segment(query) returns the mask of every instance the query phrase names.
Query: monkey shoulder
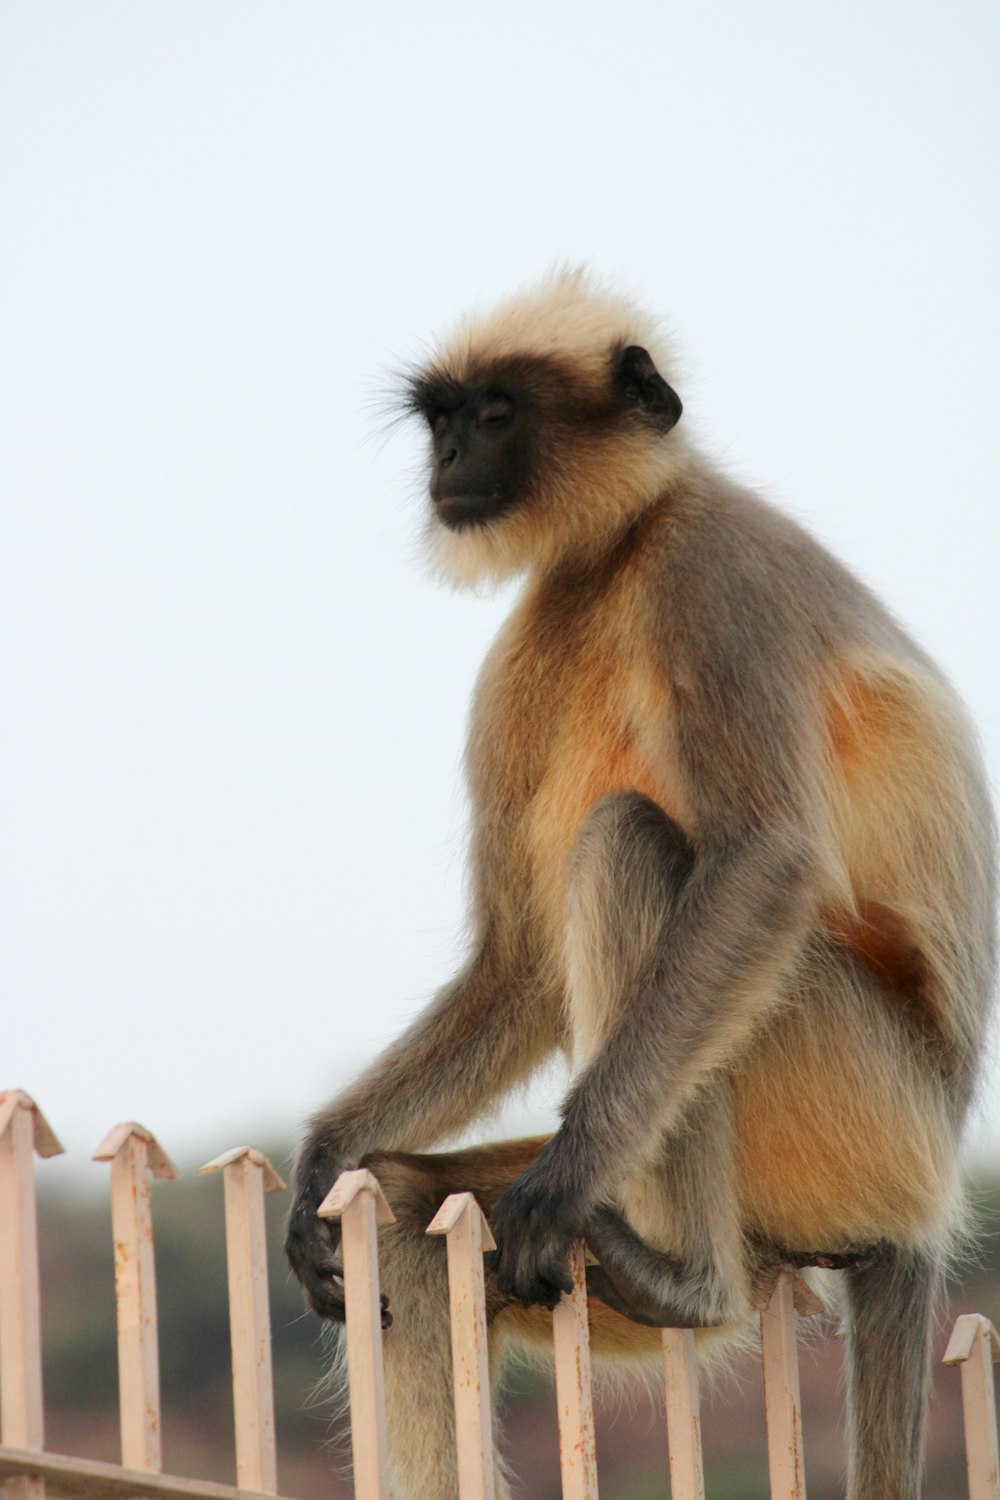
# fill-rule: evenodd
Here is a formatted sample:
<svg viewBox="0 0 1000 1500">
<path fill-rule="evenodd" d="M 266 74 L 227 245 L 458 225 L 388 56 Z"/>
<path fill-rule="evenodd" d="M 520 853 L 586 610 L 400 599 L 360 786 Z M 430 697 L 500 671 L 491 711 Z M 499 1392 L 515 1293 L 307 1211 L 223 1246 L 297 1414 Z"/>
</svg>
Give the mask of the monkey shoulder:
<svg viewBox="0 0 1000 1500">
<path fill-rule="evenodd" d="M 662 644 L 690 665 L 710 672 L 713 661 L 725 670 L 730 661 L 772 675 L 784 667 L 806 669 L 811 662 L 884 631 L 884 616 L 877 601 L 837 558 L 800 525 L 751 492 L 726 483 L 706 498 L 697 492 L 678 507 L 676 519 L 664 537 L 654 605 Z"/>
<path fill-rule="evenodd" d="M 685 496 L 663 538 L 656 564 L 646 571 L 651 650 L 675 683 L 675 709 L 722 711 L 731 723 L 765 705 L 774 724 L 829 717 L 831 700 L 846 692 L 886 692 L 897 702 L 926 714 L 961 716 L 961 708 L 943 676 L 871 590 L 809 531 L 758 495 L 726 480 Z"/>
</svg>

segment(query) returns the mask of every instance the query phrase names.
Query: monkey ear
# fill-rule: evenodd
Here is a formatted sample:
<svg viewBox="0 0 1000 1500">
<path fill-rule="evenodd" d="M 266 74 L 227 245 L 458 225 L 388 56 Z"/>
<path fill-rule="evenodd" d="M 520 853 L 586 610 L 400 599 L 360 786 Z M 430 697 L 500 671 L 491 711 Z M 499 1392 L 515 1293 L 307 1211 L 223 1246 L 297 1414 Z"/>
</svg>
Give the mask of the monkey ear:
<svg viewBox="0 0 1000 1500">
<path fill-rule="evenodd" d="M 616 386 L 627 404 L 641 409 L 663 434 L 670 431 L 679 421 L 683 408 L 679 396 L 660 374 L 646 349 L 637 345 L 631 345 L 622 349 L 618 357 L 615 373 Z"/>
</svg>

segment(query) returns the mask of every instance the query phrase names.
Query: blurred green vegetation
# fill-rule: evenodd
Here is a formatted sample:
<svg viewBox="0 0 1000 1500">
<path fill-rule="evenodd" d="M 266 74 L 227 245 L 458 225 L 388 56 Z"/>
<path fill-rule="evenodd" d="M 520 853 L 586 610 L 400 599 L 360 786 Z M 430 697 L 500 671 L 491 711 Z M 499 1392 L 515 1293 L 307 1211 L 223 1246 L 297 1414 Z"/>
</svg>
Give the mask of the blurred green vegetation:
<svg viewBox="0 0 1000 1500">
<path fill-rule="evenodd" d="M 234 1472 L 222 1179 L 216 1174 L 199 1179 L 191 1167 L 176 1182 L 153 1184 L 163 1410 L 164 1467 L 167 1471 L 233 1482 Z M 96 1179 L 91 1189 L 42 1190 L 40 1198 L 47 1448 L 111 1460 L 118 1458 L 117 1378 L 112 1242 L 108 1195 Z M 285 1269 L 280 1247 L 286 1193 L 267 1198 L 280 1493 L 305 1499 L 349 1496 L 348 1447 L 343 1425 L 317 1387 L 324 1371 L 323 1338 Z M 767 1500 L 767 1468 L 759 1361 L 747 1354 L 702 1394 L 707 1488 L 715 1500 Z M 649 1500 L 669 1494 L 663 1413 L 655 1394 L 612 1398 L 599 1406 L 598 1451 L 603 1500 Z M 804 1342 L 801 1358 L 808 1487 L 811 1500 L 833 1500 L 842 1493 L 842 1345 L 828 1329 Z M 534 1500 L 559 1500 L 558 1450 L 552 1382 L 535 1371 L 518 1367 L 507 1381 L 504 1396 L 509 1450 L 522 1494 Z M 963 1268 L 937 1341 L 939 1356 L 956 1313 L 977 1310 L 1000 1324 L 1000 1179 L 974 1185 L 981 1232 L 976 1253 Z M 961 1500 L 966 1495 L 958 1372 L 938 1368 L 932 1416 L 927 1500 Z M 288 1149 L 273 1146 L 266 1152 L 280 1168 L 288 1159 Z"/>
</svg>

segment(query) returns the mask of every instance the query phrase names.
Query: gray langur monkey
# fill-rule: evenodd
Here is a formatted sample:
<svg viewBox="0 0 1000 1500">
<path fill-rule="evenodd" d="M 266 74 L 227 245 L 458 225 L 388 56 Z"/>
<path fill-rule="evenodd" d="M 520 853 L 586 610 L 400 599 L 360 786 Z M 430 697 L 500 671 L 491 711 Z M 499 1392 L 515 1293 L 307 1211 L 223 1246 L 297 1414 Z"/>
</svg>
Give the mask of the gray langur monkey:
<svg viewBox="0 0 1000 1500">
<path fill-rule="evenodd" d="M 407 408 L 427 421 L 430 443 L 430 540 L 441 569 L 460 584 L 524 574 L 523 593 L 484 664 L 474 700 L 467 761 L 474 817 L 470 870 L 474 937 L 467 964 L 393 1047 L 313 1120 L 299 1155 L 286 1252 L 315 1312 L 337 1323 L 345 1315 L 336 1228 L 315 1210 L 341 1170 L 367 1164 L 381 1181 L 398 1221 L 382 1238 L 387 1396 L 395 1493 L 406 1500 L 452 1500 L 455 1489 L 445 1255 L 423 1230 L 448 1192 L 471 1189 L 490 1218 L 498 1249 L 487 1279 L 493 1361 L 514 1341 L 545 1345 L 575 1239 L 589 1243 L 593 1348 L 615 1360 L 642 1359 L 657 1347 L 656 1324 L 733 1330 L 745 1325 L 760 1270 L 781 1261 L 842 1267 L 849 1305 L 850 1500 L 915 1500 L 919 1490 L 933 1304 L 963 1212 L 956 1157 L 983 1050 L 994 972 L 994 831 L 984 778 L 962 707 L 940 673 L 863 585 L 793 522 L 721 474 L 689 443 L 657 331 L 639 311 L 574 274 L 560 275 L 461 330 L 407 386 Z M 568 1053 L 575 1071 L 554 1136 L 423 1155 L 526 1078 L 556 1048 Z"/>
</svg>

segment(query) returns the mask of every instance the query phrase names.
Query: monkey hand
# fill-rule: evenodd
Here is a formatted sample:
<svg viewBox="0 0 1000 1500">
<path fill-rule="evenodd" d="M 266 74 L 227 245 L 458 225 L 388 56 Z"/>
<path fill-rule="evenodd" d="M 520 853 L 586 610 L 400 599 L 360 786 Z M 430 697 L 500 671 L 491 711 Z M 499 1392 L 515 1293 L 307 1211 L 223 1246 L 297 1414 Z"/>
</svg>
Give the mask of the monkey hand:
<svg viewBox="0 0 1000 1500">
<path fill-rule="evenodd" d="M 319 1218 L 317 1210 L 342 1172 L 354 1164 L 321 1146 L 311 1146 L 303 1152 L 296 1169 L 295 1196 L 287 1221 L 284 1247 L 291 1269 L 302 1286 L 307 1304 L 319 1317 L 341 1323 L 345 1321 L 345 1300 L 342 1257 L 340 1252 L 341 1228 L 339 1220 Z M 393 1320 L 384 1294 L 381 1298 L 382 1328 L 388 1328 Z"/>
<path fill-rule="evenodd" d="M 581 1235 L 584 1220 L 576 1196 L 553 1185 L 551 1173 L 540 1158 L 513 1183 L 496 1203 L 491 1218 L 491 1229 L 498 1248 L 491 1257 L 497 1288 L 527 1306 L 539 1304 L 552 1309 L 558 1304 L 561 1294 L 574 1290 L 568 1262 L 572 1245 Z"/>
</svg>

